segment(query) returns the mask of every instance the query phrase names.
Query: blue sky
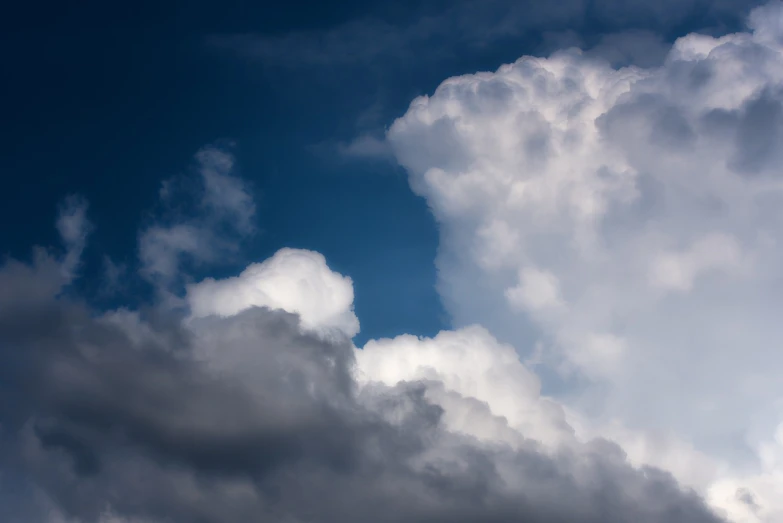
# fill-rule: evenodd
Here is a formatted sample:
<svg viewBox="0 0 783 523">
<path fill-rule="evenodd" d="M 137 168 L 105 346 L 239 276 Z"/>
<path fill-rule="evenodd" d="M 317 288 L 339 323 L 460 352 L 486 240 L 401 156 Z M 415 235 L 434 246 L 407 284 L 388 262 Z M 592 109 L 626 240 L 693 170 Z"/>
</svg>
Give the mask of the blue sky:
<svg viewBox="0 0 783 523">
<path fill-rule="evenodd" d="M 192 168 L 192 156 L 203 144 L 232 140 L 243 176 L 252 181 L 258 200 L 258 234 L 243 250 L 245 258 L 222 268 L 228 274 L 287 245 L 324 252 L 333 267 L 356 280 L 356 307 L 363 321 L 362 340 L 402 332 L 433 334 L 450 323 L 434 289 L 437 230 L 424 201 L 410 192 L 404 172 L 386 157 L 354 157 L 345 152 L 353 140 L 366 136 L 377 139 L 415 96 L 431 92 L 446 76 L 493 69 L 526 53 L 557 48 L 562 41 L 590 46 L 605 33 L 634 28 L 653 31 L 663 41 L 696 27 L 723 27 L 738 23 L 742 9 L 709 14 L 698 7 L 673 8 L 656 19 L 631 5 L 619 20 L 600 6 L 561 15 L 543 15 L 535 21 L 537 7 L 515 2 L 463 3 L 436 2 L 295 2 L 280 4 L 269 2 L 140 2 L 122 9 L 91 1 L 74 6 L 17 4 L 5 13 L 1 50 L 5 80 L 0 88 L 3 105 L 0 144 L 0 171 L 6 184 L 0 200 L 0 220 L 21 223 L 0 232 L 0 244 L 6 254 L 25 256 L 30 237 L 49 245 L 57 238 L 50 226 L 59 201 L 68 193 L 81 193 L 91 202 L 90 215 L 97 226 L 87 251 L 84 270 L 93 275 L 101 269 L 104 255 L 133 269 L 137 231 L 155 205 L 160 181 Z"/>
</svg>

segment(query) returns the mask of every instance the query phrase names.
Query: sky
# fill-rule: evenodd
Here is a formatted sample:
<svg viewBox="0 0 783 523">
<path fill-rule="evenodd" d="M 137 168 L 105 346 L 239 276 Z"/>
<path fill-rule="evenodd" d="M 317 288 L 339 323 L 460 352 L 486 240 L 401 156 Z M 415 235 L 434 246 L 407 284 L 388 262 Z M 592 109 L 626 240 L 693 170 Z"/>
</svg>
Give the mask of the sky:
<svg viewBox="0 0 783 523">
<path fill-rule="evenodd" d="M 782 289 L 783 4 L 733 0 L 570 0 L 553 4 L 523 0 L 369 2 L 140 2 L 121 7 L 99 2 L 8 6 L 0 22 L 0 177 L 0 252 L 0 519 L 14 523 L 62 523 L 451 521 L 777 523 L 783 521 L 783 398 L 780 311 Z"/>
</svg>

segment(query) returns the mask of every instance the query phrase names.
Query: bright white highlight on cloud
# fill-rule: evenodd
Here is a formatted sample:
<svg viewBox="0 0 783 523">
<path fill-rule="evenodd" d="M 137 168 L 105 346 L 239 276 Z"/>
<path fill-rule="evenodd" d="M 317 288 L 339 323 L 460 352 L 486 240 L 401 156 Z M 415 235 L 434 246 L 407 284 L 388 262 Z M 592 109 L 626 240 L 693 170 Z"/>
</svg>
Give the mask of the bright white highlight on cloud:
<svg viewBox="0 0 783 523">
<path fill-rule="evenodd" d="M 454 331 L 444 331 L 431 339 L 405 335 L 394 338 L 370 341 L 356 353 L 358 379 L 363 382 L 376 381 L 393 386 L 399 382 L 422 380 L 442 383 L 445 391 L 458 394 L 460 401 L 453 396 L 444 395 L 430 398 L 445 408 L 446 421 L 455 429 L 486 439 L 513 442 L 514 438 L 532 438 L 553 447 L 571 438 L 573 430 L 566 424 L 564 413 L 558 404 L 540 396 L 540 380 L 523 365 L 513 347 L 500 343 L 481 327 L 474 326 Z M 471 410 L 470 402 L 485 402 L 493 415 L 504 418 L 508 426 L 502 425 L 499 432 L 487 432 L 487 427 L 465 415 Z M 513 434 L 512 441 L 507 436 Z"/>
<path fill-rule="evenodd" d="M 772 435 L 783 418 L 783 352 L 779 348 L 783 332 L 778 316 L 783 307 L 783 66 L 783 5 L 776 2 L 752 12 L 748 32 L 716 38 L 692 34 L 678 40 L 661 68 L 612 68 L 608 63 L 571 50 L 545 58 L 525 57 L 496 71 L 447 79 L 432 96 L 417 98 L 389 130 L 388 138 L 400 163 L 408 169 L 412 188 L 426 198 L 441 227 L 439 290 L 457 327 L 478 323 L 528 356 L 542 347 L 536 358 L 566 381 L 543 384 L 579 418 L 590 419 L 591 430 L 635 442 L 643 461 L 665 465 L 698 454 L 699 470 L 674 472 L 697 486 L 738 521 L 783 521 L 781 464 L 767 457 L 779 451 Z"/>
<path fill-rule="evenodd" d="M 254 306 L 280 309 L 300 315 L 302 323 L 305 328 L 323 332 L 337 330 L 352 338 L 359 332 L 359 322 L 353 310 L 353 285 L 351 279 L 330 270 L 322 254 L 312 251 L 286 248 L 279 251 L 272 257 L 260 263 L 250 265 L 239 276 L 222 280 L 209 278 L 196 284 L 188 285 L 186 298 L 193 316 L 199 317 L 208 315 L 231 316 Z"/>
</svg>

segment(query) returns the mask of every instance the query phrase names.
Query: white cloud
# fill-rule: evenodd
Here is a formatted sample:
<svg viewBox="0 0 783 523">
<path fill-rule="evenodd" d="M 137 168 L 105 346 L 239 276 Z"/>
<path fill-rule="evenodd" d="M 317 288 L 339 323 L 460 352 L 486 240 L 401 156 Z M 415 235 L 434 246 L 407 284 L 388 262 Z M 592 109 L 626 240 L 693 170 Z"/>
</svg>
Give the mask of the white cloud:
<svg viewBox="0 0 783 523">
<path fill-rule="evenodd" d="M 353 285 L 351 279 L 330 270 L 322 254 L 311 251 L 285 248 L 263 262 L 250 265 L 239 276 L 220 280 L 209 278 L 201 282 L 187 286 L 187 301 L 193 316 L 198 317 L 210 315 L 231 316 L 254 306 L 280 309 L 299 314 L 304 328 L 325 332 L 337 330 L 351 338 L 359 332 L 359 322 L 353 310 Z"/>
<path fill-rule="evenodd" d="M 778 1 L 752 13 L 749 31 L 718 38 L 693 34 L 677 40 L 662 67 L 615 69 L 600 59 L 569 50 L 546 58 L 525 57 L 496 71 L 447 79 L 432 96 L 414 99 L 407 113 L 390 128 L 388 138 L 400 163 L 408 169 L 412 188 L 426 198 L 441 227 L 438 288 L 457 327 L 479 323 L 526 354 L 543 341 L 545 361 L 574 385 L 550 384 L 568 408 L 607 427 L 618 419 L 626 431 L 646 437 L 660 430 L 681 442 L 646 452 L 645 460 L 669 464 L 672 445 L 707 455 L 715 478 L 739 477 L 758 507 L 747 521 L 774 521 L 781 502 L 759 477 L 780 477 L 757 464 L 752 454 L 783 418 L 772 406 L 783 397 L 783 384 L 778 377 L 783 357 L 778 345 L 783 333 L 777 311 L 783 309 L 783 249 L 783 169 L 783 6 Z"/>
<path fill-rule="evenodd" d="M 515 287 L 507 289 L 506 296 L 512 306 L 529 309 L 532 313 L 561 308 L 563 304 L 560 294 L 559 281 L 556 276 L 548 271 L 528 267 L 519 270 L 519 284 Z"/>
<path fill-rule="evenodd" d="M 570 439 L 572 432 L 559 405 L 540 395 L 540 380 L 523 365 L 513 347 L 500 343 L 482 327 L 473 326 L 454 331 L 443 331 L 433 338 L 419 338 L 406 334 L 392 339 L 371 340 L 357 354 L 357 378 L 362 382 L 376 381 L 393 386 L 402 381 L 428 380 L 441 383 L 446 391 L 454 393 L 467 400 L 467 404 L 447 394 L 430 398 L 445 408 L 446 421 L 455 429 L 478 437 L 508 441 L 507 430 L 503 425 L 501 432 L 487 431 L 487 426 L 465 417 L 465 409 L 470 410 L 470 401 L 485 403 L 492 415 L 503 418 L 514 431 L 514 437 L 527 437 L 555 447 Z"/>
<path fill-rule="evenodd" d="M 722 234 L 713 234 L 695 242 L 686 252 L 678 253 L 661 253 L 654 259 L 650 276 L 653 284 L 672 290 L 689 291 L 693 287 L 695 278 L 701 273 L 710 270 L 722 270 L 729 272 L 742 266 L 740 249 L 736 240 L 729 236 Z"/>
</svg>

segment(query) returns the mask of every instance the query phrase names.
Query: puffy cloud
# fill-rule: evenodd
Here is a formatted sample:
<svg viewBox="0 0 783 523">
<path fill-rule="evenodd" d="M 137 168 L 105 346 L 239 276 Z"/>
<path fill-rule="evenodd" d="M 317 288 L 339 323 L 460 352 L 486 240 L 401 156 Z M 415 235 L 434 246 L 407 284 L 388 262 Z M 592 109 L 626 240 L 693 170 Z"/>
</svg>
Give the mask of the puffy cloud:
<svg viewBox="0 0 783 523">
<path fill-rule="evenodd" d="M 693 448 L 711 457 L 717 478 L 747 476 L 744 486 L 753 502 L 748 521 L 774 521 L 781 509 L 779 499 L 744 472 L 775 477 L 758 464 L 757 447 L 783 418 L 779 405 L 783 387 L 776 374 L 783 361 L 775 342 L 783 336 L 776 313 L 781 307 L 781 190 L 783 43 L 783 6 L 775 1 L 751 14 L 748 32 L 717 37 L 693 34 L 677 40 L 660 68 L 614 68 L 600 58 L 575 51 L 559 52 L 547 58 L 524 57 L 493 72 L 449 78 L 430 96 L 418 97 L 387 133 L 399 162 L 409 170 L 412 189 L 426 198 L 441 228 L 438 288 L 457 327 L 478 323 L 527 354 L 542 346 L 540 360 L 562 377 L 543 384 L 571 409 L 608 429 L 615 419 L 633 434 L 672 433 L 681 449 Z M 672 447 L 668 444 L 658 452 L 644 452 L 646 460 L 663 464 Z"/>
<path fill-rule="evenodd" d="M 557 403 L 540 396 L 540 383 L 538 378 L 523 365 L 513 347 L 498 342 L 482 327 L 473 326 L 455 331 L 443 331 L 433 339 L 404 335 L 396 338 L 370 341 L 357 354 L 357 376 L 360 381 L 378 382 L 393 386 L 401 382 L 424 380 L 442 384 L 443 388 L 473 402 L 477 401 L 486 405 L 492 415 L 501 417 L 504 421 L 497 436 L 484 432 L 486 438 L 509 442 L 503 435 L 513 434 L 512 442 L 521 435 L 555 447 L 571 438 L 573 431 L 566 423 L 564 413 Z M 455 396 L 443 395 L 444 416 L 453 428 L 480 437 L 474 430 L 485 431 L 484 424 L 470 422 L 457 412 L 468 407 L 454 402 Z M 514 430 L 509 432 L 506 424 Z"/>
<path fill-rule="evenodd" d="M 311 251 L 285 248 L 264 262 L 250 265 L 238 276 L 221 280 L 208 278 L 201 282 L 187 286 L 187 302 L 194 317 L 200 317 L 210 315 L 231 316 L 252 307 L 265 307 L 285 310 L 299 315 L 305 328 L 323 332 L 338 331 L 352 338 L 359 332 L 359 322 L 353 311 L 354 292 L 351 279 L 331 271 L 320 253 Z"/>
</svg>

